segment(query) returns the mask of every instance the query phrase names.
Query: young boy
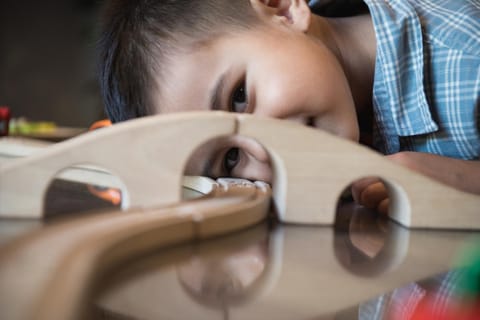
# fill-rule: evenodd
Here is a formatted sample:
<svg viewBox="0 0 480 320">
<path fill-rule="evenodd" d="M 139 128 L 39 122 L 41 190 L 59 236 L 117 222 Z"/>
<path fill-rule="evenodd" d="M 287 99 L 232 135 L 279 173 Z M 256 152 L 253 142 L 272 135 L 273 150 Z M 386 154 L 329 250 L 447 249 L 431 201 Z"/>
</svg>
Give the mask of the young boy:
<svg viewBox="0 0 480 320">
<path fill-rule="evenodd" d="M 117 0 L 107 5 L 101 51 L 101 84 L 108 116 L 115 122 L 153 114 L 194 110 L 220 110 L 293 120 L 356 141 L 361 141 L 361 129 L 373 122 L 372 147 L 402 164 L 462 190 L 480 194 L 480 1 L 473 0 L 365 0 L 369 13 L 345 18 L 326 18 L 313 14 L 304 0 L 193 0 L 137 1 Z M 268 158 L 264 151 L 243 138 L 236 137 L 216 146 L 216 154 L 209 172 L 213 175 L 230 175 L 269 181 Z M 366 179 L 353 184 L 354 199 L 367 206 L 385 211 L 388 206 L 387 194 L 382 182 Z"/>
</svg>

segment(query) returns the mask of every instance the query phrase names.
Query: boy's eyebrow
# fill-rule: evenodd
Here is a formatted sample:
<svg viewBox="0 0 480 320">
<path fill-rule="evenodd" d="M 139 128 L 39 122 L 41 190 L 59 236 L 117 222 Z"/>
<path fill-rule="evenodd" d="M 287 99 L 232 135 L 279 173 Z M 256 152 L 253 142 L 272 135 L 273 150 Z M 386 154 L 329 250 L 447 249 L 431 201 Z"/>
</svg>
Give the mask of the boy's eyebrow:
<svg viewBox="0 0 480 320">
<path fill-rule="evenodd" d="M 211 92 L 210 98 L 210 102 L 211 110 L 218 111 L 216 110 L 221 110 L 221 104 L 220 106 L 221 98 L 221 94 L 223 90 L 225 82 L 225 79 L 226 73 L 223 73 L 219 78 L 215 85 L 213 90 Z"/>
</svg>

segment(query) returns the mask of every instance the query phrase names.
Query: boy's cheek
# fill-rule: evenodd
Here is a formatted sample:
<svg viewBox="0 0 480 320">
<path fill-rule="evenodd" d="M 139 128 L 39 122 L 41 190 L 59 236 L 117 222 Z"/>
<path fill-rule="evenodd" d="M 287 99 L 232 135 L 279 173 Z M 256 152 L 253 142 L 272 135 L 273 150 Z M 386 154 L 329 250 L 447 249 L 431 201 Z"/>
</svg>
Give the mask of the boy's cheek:
<svg viewBox="0 0 480 320">
<path fill-rule="evenodd" d="M 271 184 L 273 180 L 273 171 L 271 163 L 269 158 L 267 159 L 260 160 L 256 157 L 248 152 L 249 151 L 242 150 L 242 158 L 237 169 L 233 172 L 235 176 L 246 179 L 256 181 L 263 181 Z"/>
</svg>

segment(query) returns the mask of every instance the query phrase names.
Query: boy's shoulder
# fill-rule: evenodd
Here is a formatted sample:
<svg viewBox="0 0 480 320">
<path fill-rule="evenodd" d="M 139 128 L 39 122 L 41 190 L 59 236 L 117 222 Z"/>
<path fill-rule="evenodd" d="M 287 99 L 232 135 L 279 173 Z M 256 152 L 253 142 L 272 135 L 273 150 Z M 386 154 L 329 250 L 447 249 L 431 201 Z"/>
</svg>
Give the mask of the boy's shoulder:
<svg viewBox="0 0 480 320">
<path fill-rule="evenodd" d="M 463 53 L 480 56 L 480 2 L 473 0 L 443 0 L 445 1 L 431 0 L 364 0 L 368 6 L 378 33 L 385 29 L 386 36 L 396 32 L 420 38 L 424 44 L 462 51 Z M 414 31 L 418 28 L 417 32 Z"/>
<path fill-rule="evenodd" d="M 377 36 L 377 59 L 374 88 L 374 109 L 382 141 L 375 144 L 385 153 L 399 152 L 406 145 L 414 151 L 432 152 L 436 150 L 442 150 L 442 154 L 452 156 L 468 159 L 478 155 L 478 149 L 476 154 L 472 155 L 468 148 L 457 147 L 461 145 L 479 145 L 480 138 L 476 132 L 465 134 L 445 128 L 469 127 L 476 128 L 475 120 L 471 115 L 476 113 L 478 94 L 478 69 L 480 65 L 480 11 L 478 2 L 451 0 L 364 0 L 369 6 Z M 441 141 L 435 138 L 437 134 L 446 138 Z M 461 93 L 455 88 L 461 88 Z M 428 136 L 427 144 L 424 140 Z"/>
</svg>

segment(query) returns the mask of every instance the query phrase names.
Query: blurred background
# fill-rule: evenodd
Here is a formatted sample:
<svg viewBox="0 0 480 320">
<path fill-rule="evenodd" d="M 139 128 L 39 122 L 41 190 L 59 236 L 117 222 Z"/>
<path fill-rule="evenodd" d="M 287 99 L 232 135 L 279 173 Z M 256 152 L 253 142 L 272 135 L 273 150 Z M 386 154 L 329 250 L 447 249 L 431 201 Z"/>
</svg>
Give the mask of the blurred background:
<svg viewBox="0 0 480 320">
<path fill-rule="evenodd" d="M 24 117 L 33 121 L 54 121 L 58 126 L 75 127 L 87 127 L 95 121 L 104 118 L 103 106 L 96 78 L 96 42 L 98 37 L 97 16 L 102 0 L 50 0 L 46 1 L 20 0 L 0 0 L 0 105 L 9 106 L 12 118 Z"/>
<path fill-rule="evenodd" d="M 31 122 L 50 121 L 61 127 L 75 127 L 86 128 L 96 121 L 105 117 L 96 76 L 96 44 L 98 37 L 98 14 L 103 0 L 50 0 L 46 1 L 24 0 L 0 0 L 0 106 L 9 106 L 12 119 L 23 117 Z M 326 15 L 338 15 L 338 6 L 357 10 L 359 5 L 365 6 L 361 0 L 310 0 L 310 4 L 319 13 Z M 30 132 L 31 126 L 27 126 L 26 130 Z"/>
</svg>

